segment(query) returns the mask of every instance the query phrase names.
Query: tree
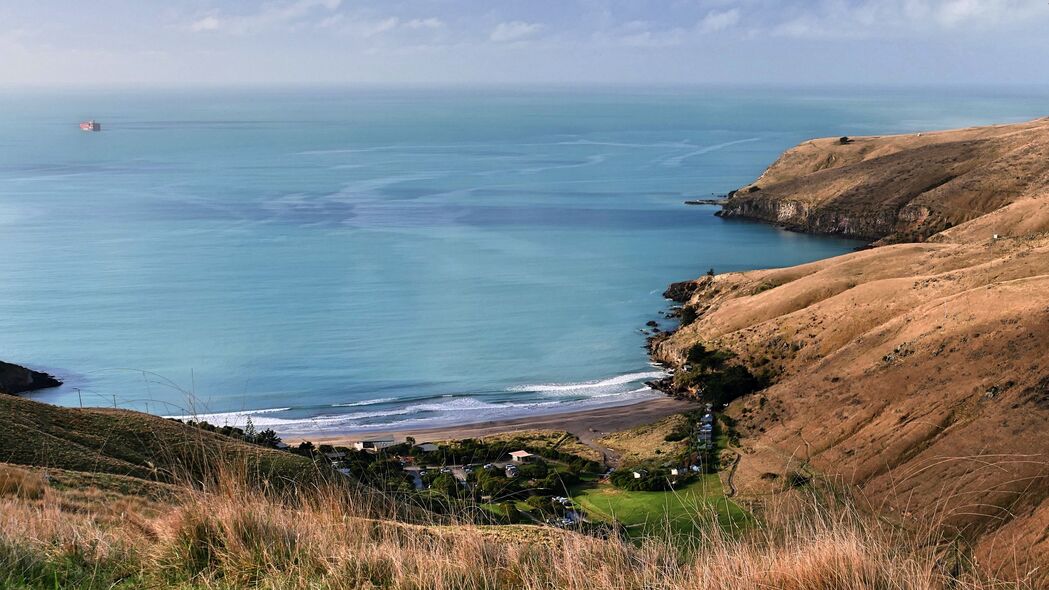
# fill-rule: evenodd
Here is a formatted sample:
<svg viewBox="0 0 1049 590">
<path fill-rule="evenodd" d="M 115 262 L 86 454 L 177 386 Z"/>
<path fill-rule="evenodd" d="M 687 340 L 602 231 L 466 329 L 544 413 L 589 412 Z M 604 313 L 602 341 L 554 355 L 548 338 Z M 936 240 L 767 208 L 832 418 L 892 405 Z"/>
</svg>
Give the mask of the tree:
<svg viewBox="0 0 1049 590">
<path fill-rule="evenodd" d="M 264 446 L 271 447 L 276 447 L 281 441 L 281 439 L 273 429 L 267 429 L 257 433 L 254 443 Z"/>
<path fill-rule="evenodd" d="M 257 432 L 250 416 L 247 419 L 246 424 L 244 430 L 244 439 L 249 442 L 254 442 L 257 436 Z"/>
<path fill-rule="evenodd" d="M 458 483 L 453 475 L 445 473 L 441 473 L 432 480 L 431 485 L 431 489 L 439 492 L 450 498 L 457 497 L 460 488 Z"/>
</svg>

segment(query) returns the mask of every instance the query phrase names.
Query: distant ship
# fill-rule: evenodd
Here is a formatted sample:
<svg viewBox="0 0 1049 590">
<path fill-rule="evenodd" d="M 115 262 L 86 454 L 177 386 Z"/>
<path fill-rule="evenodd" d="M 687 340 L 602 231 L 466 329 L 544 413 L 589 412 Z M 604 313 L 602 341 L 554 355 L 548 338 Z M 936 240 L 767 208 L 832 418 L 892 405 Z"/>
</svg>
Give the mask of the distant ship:
<svg viewBox="0 0 1049 590">
<path fill-rule="evenodd" d="M 96 132 L 101 131 L 101 124 L 93 120 L 89 120 L 80 123 L 80 130 L 88 132 Z"/>
</svg>

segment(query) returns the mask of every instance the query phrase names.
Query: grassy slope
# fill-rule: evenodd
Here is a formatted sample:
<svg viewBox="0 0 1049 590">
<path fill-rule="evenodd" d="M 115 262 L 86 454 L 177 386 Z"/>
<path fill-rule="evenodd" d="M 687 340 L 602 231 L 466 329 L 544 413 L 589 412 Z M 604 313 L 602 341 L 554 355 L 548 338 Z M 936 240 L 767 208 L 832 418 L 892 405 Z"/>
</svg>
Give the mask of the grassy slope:
<svg viewBox="0 0 1049 590">
<path fill-rule="evenodd" d="M 313 464 L 306 459 L 292 454 L 251 445 L 217 434 L 204 431 L 176 422 L 141 413 L 114 409 L 74 409 L 57 407 L 11 396 L 0 396 L 0 462 L 88 472 L 97 472 L 163 481 L 169 481 L 187 475 L 200 476 L 219 461 L 242 464 L 248 471 L 274 480 L 299 479 L 312 473 Z"/>
<path fill-rule="evenodd" d="M 685 441 L 667 441 L 666 437 L 674 430 L 687 424 L 687 418 L 681 413 L 650 424 L 636 427 L 628 430 L 612 433 L 598 439 L 598 443 L 612 449 L 619 455 L 622 464 L 626 465 L 656 459 L 669 459 L 682 453 L 687 445 Z"/>
<path fill-rule="evenodd" d="M 791 470 L 807 466 L 858 485 L 877 510 L 915 526 L 942 525 L 947 532 L 961 531 L 973 542 L 983 561 L 1015 571 L 1048 564 L 1049 548 L 1049 441 L 1044 434 L 1049 423 L 1049 300 L 1049 151 L 1045 121 L 1020 126 L 1022 133 L 1006 139 L 1022 159 L 998 159 L 962 183 L 951 182 L 921 197 L 925 206 L 955 207 L 968 202 L 969 221 L 933 236 L 927 243 L 884 246 L 792 268 L 726 274 L 700 281 L 690 303 L 700 318 L 658 347 L 657 355 L 676 365 L 693 343 L 703 342 L 736 352 L 744 363 L 776 370 L 779 382 L 765 392 L 734 404 L 729 412 L 738 418 L 746 452 L 735 481 L 746 494 L 768 493 Z M 810 160 L 818 150 L 803 146 L 789 153 L 761 182 L 793 187 L 799 199 L 841 204 L 823 169 L 850 163 Z M 925 138 L 871 138 L 853 145 L 870 162 Z M 1001 559 L 1001 546 L 1017 547 L 1022 555 Z M 1003 192 L 994 192 L 996 177 L 1002 174 Z M 997 128 L 972 134 L 1001 135 L 1003 128 Z M 1032 126 L 1042 130 L 1037 137 L 1026 136 Z"/>
<path fill-rule="evenodd" d="M 185 487 L 175 504 L 106 495 L 74 497 L 73 491 L 45 484 L 40 470 L 14 468 L 33 490 L 25 495 L 0 486 L 0 588 L 124 589 L 153 588 L 209 589 L 260 588 L 289 590 L 358 589 L 439 590 L 499 589 L 632 590 L 758 590 L 782 588 L 814 590 L 867 588 L 985 590 L 1001 588 L 964 572 L 949 582 L 944 572 L 952 563 L 930 545 L 864 519 L 848 508 L 813 508 L 790 512 L 786 520 L 768 519 L 761 528 L 751 527 L 735 535 L 724 535 L 718 527 L 708 527 L 684 547 L 657 537 L 638 545 L 591 537 L 546 527 L 498 527 L 417 525 L 370 517 L 357 498 L 343 489 L 313 488 L 291 501 L 225 480 L 209 492 Z M 1029 590 L 1040 587 L 1030 582 L 1008 587 Z"/>
</svg>

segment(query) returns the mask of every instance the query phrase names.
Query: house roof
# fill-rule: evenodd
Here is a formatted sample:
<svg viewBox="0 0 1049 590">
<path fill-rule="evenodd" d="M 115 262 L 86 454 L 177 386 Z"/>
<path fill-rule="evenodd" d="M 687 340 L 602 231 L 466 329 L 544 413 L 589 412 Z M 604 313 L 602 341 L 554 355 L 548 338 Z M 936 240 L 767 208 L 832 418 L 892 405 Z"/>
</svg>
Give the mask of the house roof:
<svg viewBox="0 0 1049 590">
<path fill-rule="evenodd" d="M 523 458 L 533 456 L 533 454 L 529 452 L 522 450 L 514 451 L 509 453 L 511 457 L 516 458 Z"/>
</svg>

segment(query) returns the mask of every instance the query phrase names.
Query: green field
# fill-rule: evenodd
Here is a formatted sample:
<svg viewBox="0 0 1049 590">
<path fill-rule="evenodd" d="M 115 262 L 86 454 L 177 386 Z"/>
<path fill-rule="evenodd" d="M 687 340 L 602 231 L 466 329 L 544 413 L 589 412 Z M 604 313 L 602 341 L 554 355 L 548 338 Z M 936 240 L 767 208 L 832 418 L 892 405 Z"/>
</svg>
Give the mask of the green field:
<svg viewBox="0 0 1049 590">
<path fill-rule="evenodd" d="M 572 497 L 593 520 L 616 521 L 626 526 L 631 537 L 662 534 L 669 529 L 674 535 L 689 535 L 715 518 L 722 527 L 729 528 L 745 525 L 750 520 L 745 511 L 725 497 L 721 482 L 716 474 L 705 475 L 686 487 L 670 492 L 646 492 L 621 490 L 607 483 L 577 489 Z"/>
</svg>

